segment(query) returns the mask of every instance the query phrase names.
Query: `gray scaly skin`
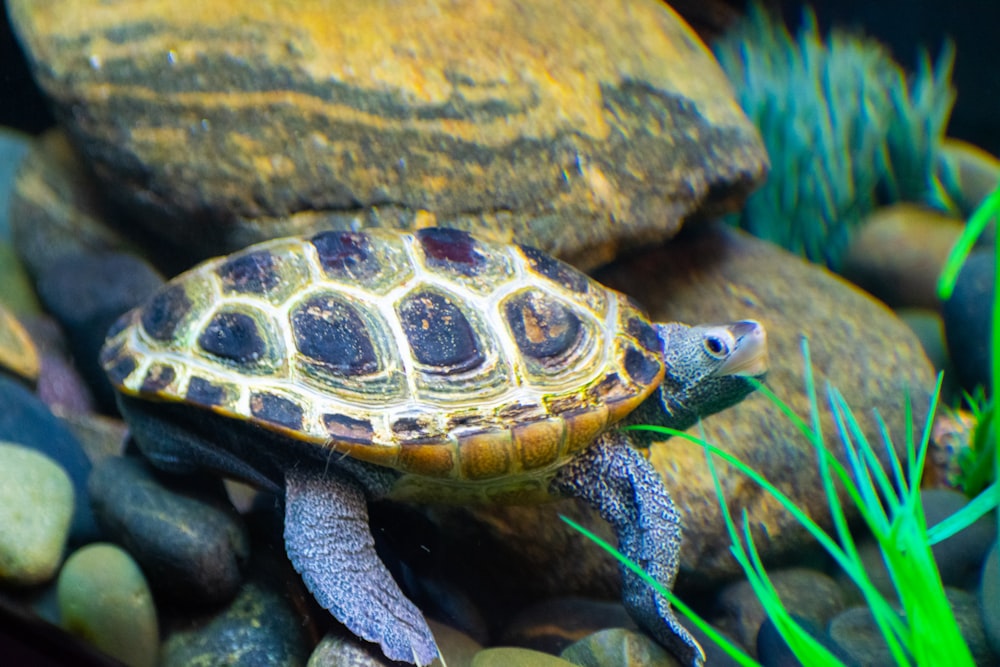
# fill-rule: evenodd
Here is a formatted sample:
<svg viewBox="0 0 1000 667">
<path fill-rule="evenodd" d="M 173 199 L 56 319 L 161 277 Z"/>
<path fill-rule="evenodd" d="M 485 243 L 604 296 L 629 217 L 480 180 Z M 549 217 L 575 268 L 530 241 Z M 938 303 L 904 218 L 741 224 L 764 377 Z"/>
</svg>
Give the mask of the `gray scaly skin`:
<svg viewBox="0 0 1000 667">
<path fill-rule="evenodd" d="M 639 449 L 655 437 L 639 431 L 613 431 L 600 436 L 588 450 L 562 468 L 552 484 L 554 493 L 583 500 L 593 507 L 615 529 L 619 551 L 667 589 L 671 589 L 678 569 L 682 534 L 680 517 L 658 474 Z M 682 430 L 692 426 L 698 419 L 735 404 L 753 391 L 754 385 L 748 378 L 761 378 L 766 370 L 766 342 L 763 329 L 756 323 L 741 322 L 719 327 L 690 327 L 679 324 L 656 324 L 665 348 L 666 376 L 660 388 L 625 420 L 629 424 L 650 424 Z M 687 665 L 704 665 L 705 656 L 700 646 L 676 618 L 668 602 L 631 569 L 621 565 L 623 603 L 637 623 Z M 712 355 L 708 348 L 717 348 L 722 354 Z"/>
<path fill-rule="evenodd" d="M 316 449 L 303 445 L 296 456 L 293 442 L 259 427 L 230 419 L 219 429 L 218 417 L 205 410 L 178 405 L 153 407 L 144 401 L 121 395 L 118 402 L 142 451 L 159 467 L 178 472 L 201 468 L 246 479 L 265 488 L 286 491 L 285 538 L 288 557 L 318 601 L 355 634 L 380 645 L 388 658 L 427 666 L 439 655 L 436 643 L 420 611 L 403 594 L 375 552 L 367 515 L 367 501 L 387 495 L 397 473 L 348 458 L 322 461 L 309 456 Z M 676 575 L 681 537 L 680 518 L 659 476 L 640 451 L 650 438 L 637 431 L 604 433 L 584 452 L 561 468 L 551 482 L 552 495 L 581 498 L 595 508 L 614 528 L 622 552 L 669 589 Z M 684 429 L 702 417 L 738 402 L 754 389 L 749 377 L 761 378 L 766 370 L 766 344 L 763 328 L 753 321 L 710 327 L 690 327 L 678 324 L 657 324 L 667 368 L 664 383 L 625 422 L 650 423 Z M 687 665 L 703 665 L 704 655 L 697 643 L 678 622 L 667 601 L 628 569 L 623 567 L 623 602 L 639 624 Z"/>
</svg>

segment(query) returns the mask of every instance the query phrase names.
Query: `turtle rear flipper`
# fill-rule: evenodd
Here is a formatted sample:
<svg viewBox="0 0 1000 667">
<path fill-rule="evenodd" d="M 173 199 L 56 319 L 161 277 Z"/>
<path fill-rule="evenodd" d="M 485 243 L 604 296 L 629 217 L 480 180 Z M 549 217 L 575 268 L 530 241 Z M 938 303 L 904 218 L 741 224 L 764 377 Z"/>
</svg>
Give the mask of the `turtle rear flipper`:
<svg viewBox="0 0 1000 667">
<path fill-rule="evenodd" d="M 641 453 L 630 445 L 626 436 L 619 432 L 610 432 L 603 435 L 582 454 L 561 469 L 552 483 L 555 492 L 565 496 L 578 498 L 593 506 L 615 531 L 620 552 L 669 590 L 676 576 L 681 538 L 681 527 L 679 515 L 657 472 Z M 686 665 L 701 667 L 705 660 L 703 650 L 674 614 L 668 601 L 628 567 L 621 565 L 623 603 L 635 621 Z"/>
<path fill-rule="evenodd" d="M 362 491 L 356 484 L 334 473 L 293 466 L 286 474 L 285 544 L 289 559 L 319 603 L 328 610 L 355 635 L 379 644 L 387 658 L 423 665 L 429 665 L 439 654 L 434 638 L 421 612 L 402 592 L 376 553 L 369 528 L 366 501 Z"/>
</svg>

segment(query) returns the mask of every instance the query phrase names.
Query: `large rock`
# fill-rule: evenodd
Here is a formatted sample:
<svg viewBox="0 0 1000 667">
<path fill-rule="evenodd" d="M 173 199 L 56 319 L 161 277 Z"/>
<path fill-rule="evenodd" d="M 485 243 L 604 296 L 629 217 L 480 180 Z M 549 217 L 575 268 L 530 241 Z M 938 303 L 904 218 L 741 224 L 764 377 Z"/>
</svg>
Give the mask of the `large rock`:
<svg viewBox="0 0 1000 667">
<path fill-rule="evenodd" d="M 53 129 L 35 140 L 20 165 L 10 198 L 11 236 L 17 253 L 28 272 L 36 279 L 67 256 L 92 255 L 126 250 L 131 247 L 113 225 L 118 220 L 101 195 L 99 186 L 68 142 L 65 133 Z"/>
<path fill-rule="evenodd" d="M 871 413 L 877 408 L 900 448 L 904 441 L 904 392 L 912 394 L 916 427 L 922 428 L 935 378 L 914 334 L 883 305 L 825 270 L 735 230 L 720 225 L 681 236 L 665 246 L 617 264 L 597 275 L 602 281 L 637 297 L 658 321 L 717 322 L 743 318 L 758 318 L 768 329 L 771 369 L 766 384 L 798 414 L 809 419 L 800 339 L 808 337 L 828 445 L 844 460 L 825 398 L 826 383 L 838 388 L 846 397 L 877 451 L 883 452 Z M 439 553 L 444 569 L 467 581 L 470 590 L 486 591 L 493 609 L 526 597 L 559 594 L 615 595 L 618 567 L 613 559 L 563 523 L 558 516 L 563 513 L 609 539 L 609 530 L 591 511 L 574 502 L 564 501 L 536 507 L 432 508 L 431 515 L 453 545 Z M 813 450 L 790 421 L 759 391 L 739 405 L 703 421 L 706 438 L 755 468 L 792 498 L 803 511 L 822 522 L 828 514 Z M 653 445 L 650 454 L 681 512 L 685 526 L 680 584 L 706 584 L 734 574 L 739 569 L 728 550 L 730 545 L 702 448 L 679 439 Z M 758 547 L 768 561 L 796 554 L 807 541 L 804 529 L 764 491 L 720 462 L 721 484 L 734 515 L 747 510 Z"/>
<path fill-rule="evenodd" d="M 122 3 L 9 0 L 9 13 L 38 81 L 54 103 L 55 111 L 108 193 L 151 228 L 204 254 L 230 250 L 261 238 L 322 227 L 355 225 L 422 226 L 436 222 L 471 229 L 501 229 L 519 239 L 592 264 L 613 256 L 619 246 L 672 236 L 685 216 L 699 208 L 718 210 L 738 205 L 762 175 L 767 163 L 760 137 L 734 101 L 729 84 L 707 49 L 671 10 L 656 0 L 582 0 L 568 4 L 509 0 L 439 2 L 305 0 L 238 3 L 198 0 Z"/>
</svg>

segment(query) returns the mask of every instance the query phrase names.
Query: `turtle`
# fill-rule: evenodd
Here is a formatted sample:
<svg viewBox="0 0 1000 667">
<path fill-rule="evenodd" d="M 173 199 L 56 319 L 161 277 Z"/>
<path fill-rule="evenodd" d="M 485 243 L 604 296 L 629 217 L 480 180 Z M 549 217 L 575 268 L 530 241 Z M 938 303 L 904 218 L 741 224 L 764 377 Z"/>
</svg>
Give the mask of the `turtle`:
<svg viewBox="0 0 1000 667">
<path fill-rule="evenodd" d="M 704 326 L 650 322 L 636 302 L 532 246 L 488 241 L 453 228 L 427 228 L 410 232 L 382 229 L 331 231 L 267 241 L 203 263 L 169 281 L 143 305 L 123 315 L 111 329 L 100 357 L 137 447 L 156 467 L 175 472 L 210 470 L 283 494 L 285 552 L 316 600 L 356 636 L 379 644 L 386 657 L 425 666 L 439 656 L 435 641 L 419 609 L 403 593 L 375 552 L 367 518 L 367 503 L 374 499 L 461 503 L 529 503 L 574 496 L 592 505 L 614 527 L 620 550 L 667 587 L 674 583 L 681 535 L 679 514 L 643 450 L 647 443 L 636 433 L 613 428 L 617 424 L 643 422 L 683 428 L 746 397 L 767 371 L 766 333 L 756 320 Z M 703 664 L 703 650 L 675 617 L 667 600 L 623 567 L 623 601 L 636 621 L 686 664 Z"/>
</svg>

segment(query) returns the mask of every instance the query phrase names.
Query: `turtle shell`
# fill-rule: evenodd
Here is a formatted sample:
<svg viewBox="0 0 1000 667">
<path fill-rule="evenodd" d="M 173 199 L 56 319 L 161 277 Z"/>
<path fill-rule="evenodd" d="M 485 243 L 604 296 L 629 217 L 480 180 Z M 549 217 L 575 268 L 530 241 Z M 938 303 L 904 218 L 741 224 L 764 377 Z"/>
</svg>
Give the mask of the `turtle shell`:
<svg viewBox="0 0 1000 667">
<path fill-rule="evenodd" d="M 183 402 L 254 423 L 315 446 L 414 475 L 470 482 L 540 475 L 555 468 L 636 407 L 660 382 L 664 373 L 660 339 L 641 311 L 627 298 L 531 247 L 488 243 L 456 230 L 433 228 L 410 233 L 381 230 L 333 232 L 268 241 L 204 263 L 170 281 L 142 307 L 126 314 L 110 332 L 101 361 L 114 385 L 123 393 L 153 400 Z"/>
</svg>

